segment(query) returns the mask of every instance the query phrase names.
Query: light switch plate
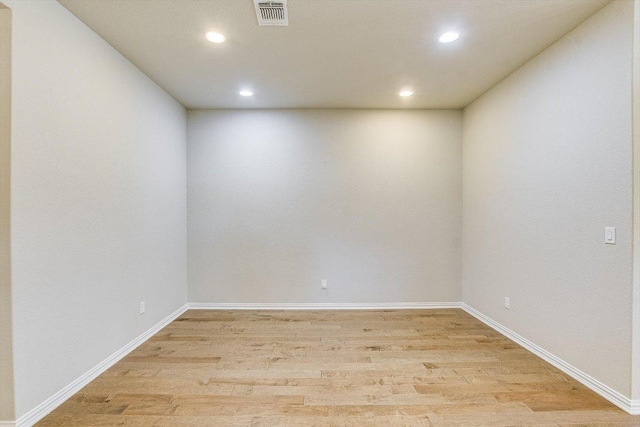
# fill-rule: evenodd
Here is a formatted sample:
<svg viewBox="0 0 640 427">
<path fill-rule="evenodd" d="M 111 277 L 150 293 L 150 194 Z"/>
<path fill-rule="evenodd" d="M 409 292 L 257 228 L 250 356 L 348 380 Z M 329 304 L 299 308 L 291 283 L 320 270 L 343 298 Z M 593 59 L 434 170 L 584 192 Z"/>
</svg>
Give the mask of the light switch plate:
<svg viewBox="0 0 640 427">
<path fill-rule="evenodd" d="M 605 227 L 605 243 L 608 244 L 616 244 L 616 228 L 614 227 Z"/>
</svg>

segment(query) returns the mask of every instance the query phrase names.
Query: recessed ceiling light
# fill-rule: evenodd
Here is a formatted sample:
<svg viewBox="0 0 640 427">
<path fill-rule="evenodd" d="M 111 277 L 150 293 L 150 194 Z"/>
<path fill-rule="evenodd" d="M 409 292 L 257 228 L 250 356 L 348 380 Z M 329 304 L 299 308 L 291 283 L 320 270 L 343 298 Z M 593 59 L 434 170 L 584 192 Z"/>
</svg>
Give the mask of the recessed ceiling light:
<svg viewBox="0 0 640 427">
<path fill-rule="evenodd" d="M 399 93 L 399 96 L 404 97 L 408 97 L 412 95 L 413 95 L 413 91 L 409 90 L 404 90 Z"/>
<path fill-rule="evenodd" d="M 253 92 L 249 90 L 241 90 L 238 94 L 244 97 L 249 97 L 253 96 Z"/>
<path fill-rule="evenodd" d="M 223 34 L 215 32 L 208 32 L 206 33 L 206 37 L 210 42 L 217 43 L 222 43 L 224 42 L 226 38 Z"/>
<path fill-rule="evenodd" d="M 450 43 L 457 40 L 458 39 L 460 35 L 458 32 L 450 31 L 442 34 L 438 39 L 440 43 Z"/>
</svg>

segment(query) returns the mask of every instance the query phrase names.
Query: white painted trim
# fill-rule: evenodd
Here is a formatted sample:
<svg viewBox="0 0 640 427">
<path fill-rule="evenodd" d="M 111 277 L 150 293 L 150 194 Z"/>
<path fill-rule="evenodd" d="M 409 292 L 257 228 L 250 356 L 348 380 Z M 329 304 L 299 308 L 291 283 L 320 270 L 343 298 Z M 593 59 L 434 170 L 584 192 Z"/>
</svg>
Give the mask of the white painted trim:
<svg viewBox="0 0 640 427">
<path fill-rule="evenodd" d="M 461 302 L 426 302 L 420 303 L 408 302 L 406 303 L 188 303 L 190 309 L 223 310 L 373 310 L 396 309 L 434 309 L 461 308 Z"/>
<path fill-rule="evenodd" d="M 120 360 L 129 353 L 174 320 L 188 309 L 188 303 L 184 305 L 163 319 L 155 325 L 120 349 L 58 392 L 22 416 L 13 424 L 7 424 L 17 427 L 31 427 L 77 392 Z"/>
<path fill-rule="evenodd" d="M 149 338 L 189 309 L 232 310 L 337 310 L 410 309 L 461 308 L 461 302 L 436 302 L 432 303 L 367 303 L 363 304 L 357 303 L 351 304 L 331 303 L 325 304 L 303 303 L 273 303 L 269 304 L 255 303 L 187 303 L 166 317 L 151 328 L 126 345 L 93 368 L 14 422 L 10 421 L 0 421 L 0 426 L 25 427 L 31 427 L 97 377 Z"/>
<path fill-rule="evenodd" d="M 554 366 L 625 411 L 633 415 L 640 415 L 640 401 L 636 400 L 632 400 L 556 356 L 523 337 L 470 306 L 462 302 L 462 309 L 484 323 L 549 363 Z"/>
<path fill-rule="evenodd" d="M 635 415 L 640 413 L 640 400 L 632 400 L 626 397 L 559 358 L 534 344 L 485 315 L 464 303 L 458 302 L 434 302 L 430 303 L 187 303 L 169 315 L 145 332 L 45 401 L 15 421 L 0 421 L 0 427 L 31 427 L 97 377 L 137 347 L 189 309 L 230 310 L 371 310 L 394 309 L 432 309 L 461 308 L 481 321 L 569 375 L 627 412 Z"/>
</svg>

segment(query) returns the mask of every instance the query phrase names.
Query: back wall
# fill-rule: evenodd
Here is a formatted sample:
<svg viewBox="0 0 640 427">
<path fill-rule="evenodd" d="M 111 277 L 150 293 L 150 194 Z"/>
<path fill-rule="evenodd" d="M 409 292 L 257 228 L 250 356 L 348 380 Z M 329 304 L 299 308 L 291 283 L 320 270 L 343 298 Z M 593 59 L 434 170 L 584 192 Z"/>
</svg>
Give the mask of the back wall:
<svg viewBox="0 0 640 427">
<path fill-rule="evenodd" d="M 450 302 L 460 300 L 461 251 L 461 111 L 319 110 L 190 110 L 188 115 L 188 236 L 189 300 L 193 302 L 284 303 Z M 321 288 L 322 279 L 329 281 L 327 290 Z"/>
</svg>

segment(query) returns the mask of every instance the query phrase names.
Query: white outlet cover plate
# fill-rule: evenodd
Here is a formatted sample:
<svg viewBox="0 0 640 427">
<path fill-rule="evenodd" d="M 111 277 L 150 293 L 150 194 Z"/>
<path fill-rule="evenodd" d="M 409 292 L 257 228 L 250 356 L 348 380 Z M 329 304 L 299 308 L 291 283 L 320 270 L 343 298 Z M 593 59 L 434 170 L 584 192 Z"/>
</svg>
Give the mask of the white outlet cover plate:
<svg viewBox="0 0 640 427">
<path fill-rule="evenodd" d="M 605 227 L 605 243 L 608 244 L 615 244 L 616 242 L 616 227 Z"/>
</svg>

